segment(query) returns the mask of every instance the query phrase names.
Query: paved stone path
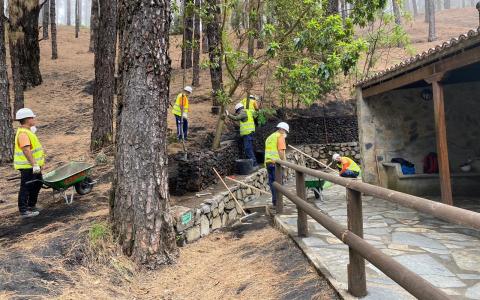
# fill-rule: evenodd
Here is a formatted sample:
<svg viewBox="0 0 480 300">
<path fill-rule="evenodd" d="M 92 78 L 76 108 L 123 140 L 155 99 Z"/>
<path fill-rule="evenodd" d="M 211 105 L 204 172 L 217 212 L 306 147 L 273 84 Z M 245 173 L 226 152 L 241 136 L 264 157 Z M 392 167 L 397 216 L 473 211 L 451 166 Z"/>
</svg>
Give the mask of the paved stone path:
<svg viewBox="0 0 480 300">
<path fill-rule="evenodd" d="M 445 222 L 435 218 L 383 200 L 363 195 L 364 237 L 368 242 L 442 290 L 455 299 L 480 299 L 480 232 Z M 276 220 L 279 226 L 290 233 L 311 260 L 329 279 L 334 286 L 344 295 L 346 294 L 347 280 L 348 247 L 315 221 L 309 218 L 310 235 L 306 238 L 297 238 L 296 233 L 296 208 L 290 201 L 285 200 L 286 209 L 284 215 L 277 215 Z M 414 299 L 411 295 L 371 264 L 366 262 L 368 296 L 363 299 Z M 346 226 L 347 220 L 347 213 L 344 187 L 336 185 L 324 191 L 324 200 L 315 202 L 316 206 L 337 221 Z M 480 200 L 462 200 L 459 206 L 480 211 Z M 286 184 L 291 190 L 295 190 L 294 180 Z M 264 197 L 256 201 L 264 202 L 268 200 Z"/>
</svg>

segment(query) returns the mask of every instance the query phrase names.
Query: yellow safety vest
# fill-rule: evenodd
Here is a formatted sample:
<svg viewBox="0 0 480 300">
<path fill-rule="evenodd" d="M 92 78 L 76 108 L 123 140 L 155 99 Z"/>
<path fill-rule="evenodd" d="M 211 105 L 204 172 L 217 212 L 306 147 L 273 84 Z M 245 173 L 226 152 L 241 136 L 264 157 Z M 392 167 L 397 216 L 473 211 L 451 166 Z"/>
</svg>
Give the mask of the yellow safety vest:
<svg viewBox="0 0 480 300">
<path fill-rule="evenodd" d="M 347 157 L 341 157 L 348 160 L 349 162 L 349 167 L 346 169 L 355 172 L 360 173 L 360 167 L 351 159 Z M 343 167 L 341 163 L 340 162 L 337 166 L 341 169 Z"/>
<path fill-rule="evenodd" d="M 271 163 L 275 160 L 279 160 L 280 159 L 280 155 L 278 151 L 278 139 L 280 136 L 280 132 L 276 131 L 267 138 L 265 144 L 265 164 L 270 163 Z"/>
<path fill-rule="evenodd" d="M 250 111 L 255 111 L 255 104 L 256 100 L 252 99 L 244 98 L 241 102 L 243 105 L 245 110 Z"/>
<path fill-rule="evenodd" d="M 15 138 L 14 166 L 15 170 L 26 169 L 30 169 L 34 167 L 30 163 L 27 158 L 24 154 L 18 143 L 18 138 L 21 133 L 27 134 L 29 139 L 31 143 L 31 150 L 33 158 L 36 162 L 37 165 L 41 167 L 45 164 L 45 156 L 43 148 L 38 138 L 31 130 L 25 128 L 19 127 L 17 131 Z"/>
<path fill-rule="evenodd" d="M 247 119 L 245 122 L 241 121 L 240 122 L 240 134 L 241 136 L 245 136 L 255 132 L 255 125 L 253 116 L 253 112 L 249 110 L 245 110 L 245 111 L 247 115 Z"/>
<path fill-rule="evenodd" d="M 172 110 L 173 114 L 181 117 L 182 116 L 182 112 L 181 108 L 182 96 L 183 98 L 183 105 L 184 103 L 183 109 L 183 113 L 185 114 L 189 112 L 189 104 L 188 97 L 182 93 L 180 93 L 177 97 L 174 105 Z"/>
</svg>

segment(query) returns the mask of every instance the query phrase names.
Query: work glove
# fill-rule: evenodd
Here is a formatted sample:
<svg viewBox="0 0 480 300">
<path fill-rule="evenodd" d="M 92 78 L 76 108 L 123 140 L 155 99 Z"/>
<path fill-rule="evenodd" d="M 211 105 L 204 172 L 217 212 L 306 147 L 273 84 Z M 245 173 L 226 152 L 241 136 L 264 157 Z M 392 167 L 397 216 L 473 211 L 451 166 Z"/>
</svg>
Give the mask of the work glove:
<svg viewBox="0 0 480 300">
<path fill-rule="evenodd" d="M 34 165 L 33 168 L 33 174 L 40 174 L 41 172 L 41 167 L 37 165 Z"/>
<path fill-rule="evenodd" d="M 187 113 L 183 113 L 183 117 L 184 119 L 188 119 L 188 114 Z"/>
<path fill-rule="evenodd" d="M 227 111 L 229 110 L 225 110 L 225 115 L 228 116 L 231 114 Z"/>
</svg>

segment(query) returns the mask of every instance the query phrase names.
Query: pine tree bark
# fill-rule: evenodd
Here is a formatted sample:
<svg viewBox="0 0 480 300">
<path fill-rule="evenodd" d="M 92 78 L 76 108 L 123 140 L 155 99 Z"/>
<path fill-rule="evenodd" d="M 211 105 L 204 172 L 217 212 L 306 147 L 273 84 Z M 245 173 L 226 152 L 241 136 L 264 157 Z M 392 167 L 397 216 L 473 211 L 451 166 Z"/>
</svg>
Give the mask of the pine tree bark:
<svg viewBox="0 0 480 300">
<path fill-rule="evenodd" d="M 79 37 L 80 25 L 80 4 L 81 6 L 80 0 L 75 0 L 75 38 L 77 38 Z"/>
<path fill-rule="evenodd" d="M 22 18 L 23 22 L 23 30 L 25 45 L 24 54 L 21 58 L 20 62 L 22 67 L 23 78 L 25 79 L 26 84 L 34 87 L 40 85 L 42 82 L 42 78 L 40 70 L 40 57 L 39 34 L 38 22 L 40 10 L 40 6 L 36 0 L 24 0 L 22 1 L 24 17 Z"/>
<path fill-rule="evenodd" d="M 401 18 L 400 9 L 397 0 L 392 0 L 392 5 L 394 14 L 395 22 L 397 25 L 401 25 Z"/>
<path fill-rule="evenodd" d="M 425 14 L 425 23 L 429 23 L 429 0 L 425 0 L 425 6 L 424 4 L 425 8 L 424 7 Z"/>
<path fill-rule="evenodd" d="M 20 61 L 20 57 L 24 55 L 24 50 L 25 46 L 23 37 L 21 38 L 22 33 L 21 28 L 21 19 L 16 15 L 21 9 L 18 0 L 9 0 L 9 44 L 11 64 L 14 95 L 14 112 L 15 112 L 24 107 L 24 90 L 26 86 L 25 80 L 22 75 L 22 69 Z"/>
<path fill-rule="evenodd" d="M 71 0 L 66 0 L 66 18 L 67 26 L 71 26 Z"/>
<path fill-rule="evenodd" d="M 202 20 L 201 24 L 202 28 L 202 53 L 207 54 L 209 50 L 208 44 L 207 27 L 206 22 Z"/>
<path fill-rule="evenodd" d="M 98 150 L 113 143 L 113 112 L 115 88 L 115 70 L 117 21 L 117 0 L 99 0 L 97 4 L 100 8 L 100 13 L 98 22 L 97 41 L 97 45 L 95 53 L 95 87 L 93 95 L 93 123 L 91 135 L 91 150 L 94 151 Z"/>
<path fill-rule="evenodd" d="M 89 52 L 95 52 L 97 38 L 97 34 L 99 23 L 99 18 L 98 14 L 99 8 L 99 1 L 101 0 L 92 0 L 91 7 L 90 31 L 90 39 Z"/>
<path fill-rule="evenodd" d="M 343 24 L 345 24 L 347 16 L 347 10 L 346 1 L 344 0 L 340 0 L 340 5 L 341 13 Z"/>
<path fill-rule="evenodd" d="M 49 31 L 50 13 L 49 5 L 50 0 L 46 0 L 46 1 L 43 6 L 42 10 L 43 16 L 42 20 L 43 24 L 42 26 L 43 32 L 43 39 L 49 39 Z"/>
<path fill-rule="evenodd" d="M 57 39 L 56 15 L 56 0 L 50 0 L 50 7 L 51 27 L 51 32 L 52 52 L 52 59 L 54 60 L 58 58 Z"/>
<path fill-rule="evenodd" d="M 449 0 L 444 0 L 444 8 L 447 9 L 451 9 L 451 1 Z"/>
<path fill-rule="evenodd" d="M 416 0 L 412 0 L 412 6 L 414 17 L 418 16 L 418 9 L 417 2 Z"/>
<path fill-rule="evenodd" d="M 170 67 L 170 59 L 168 55 L 170 18 L 170 0 L 122 0 L 126 8 L 123 51 L 124 56 L 123 89 L 124 102 L 119 130 L 115 163 L 116 183 L 114 187 L 113 219 L 114 229 L 124 253 L 129 256 L 136 262 L 151 269 L 173 262 L 178 254 L 169 203 L 167 152 L 167 121 L 169 97 Z"/>
<path fill-rule="evenodd" d="M 0 22 L 0 165 L 12 162 L 13 158 L 14 133 L 12 123 L 12 116 L 10 104 L 9 85 L 7 70 L 5 38 L 5 22 Z M 4 20 L 4 0 L 0 0 L 0 8 L 1 10 L 0 15 Z"/>
<path fill-rule="evenodd" d="M 436 40 L 437 39 L 436 34 L 436 30 L 435 25 L 436 27 L 435 20 L 435 7 L 434 0 L 426 0 L 428 5 L 428 21 L 429 27 L 428 38 L 428 42 L 431 42 Z"/>
<path fill-rule="evenodd" d="M 184 0 L 184 12 L 183 10 L 185 20 L 184 25 L 184 30 L 182 46 L 182 54 L 181 69 L 185 68 L 188 69 L 192 68 L 192 60 L 193 52 L 192 54 L 193 34 L 193 0 Z"/>
<path fill-rule="evenodd" d="M 200 54 L 201 32 L 200 26 L 201 22 L 200 18 L 201 0 L 195 0 L 195 6 L 194 23 L 193 52 L 193 67 L 192 86 L 197 87 L 200 85 Z"/>
<path fill-rule="evenodd" d="M 220 43 L 221 43 L 221 35 L 219 26 L 220 14 L 220 8 L 217 4 L 217 0 L 205 0 L 207 15 L 209 16 L 207 24 L 207 30 L 209 51 L 210 69 L 211 81 L 212 85 L 213 101 L 212 106 L 219 106 L 218 96 L 223 92 L 222 61 L 222 51 Z"/>
</svg>

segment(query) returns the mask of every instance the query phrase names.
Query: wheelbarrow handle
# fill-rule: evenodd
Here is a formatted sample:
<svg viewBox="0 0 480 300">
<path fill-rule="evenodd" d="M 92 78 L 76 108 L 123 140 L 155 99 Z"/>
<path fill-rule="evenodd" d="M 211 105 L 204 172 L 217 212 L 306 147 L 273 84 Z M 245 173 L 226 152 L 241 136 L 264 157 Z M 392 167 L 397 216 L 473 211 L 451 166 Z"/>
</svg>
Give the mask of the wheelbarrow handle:
<svg viewBox="0 0 480 300">
<path fill-rule="evenodd" d="M 42 187 L 43 189 L 47 189 L 51 188 L 50 186 L 46 184 L 43 180 L 38 179 L 34 179 L 36 180 L 33 180 L 26 182 L 26 185 L 29 185 L 37 182 L 41 182 L 42 183 Z"/>
</svg>

